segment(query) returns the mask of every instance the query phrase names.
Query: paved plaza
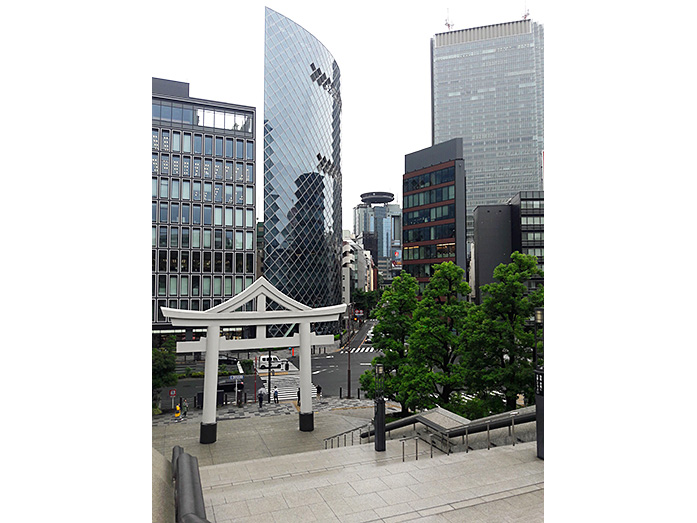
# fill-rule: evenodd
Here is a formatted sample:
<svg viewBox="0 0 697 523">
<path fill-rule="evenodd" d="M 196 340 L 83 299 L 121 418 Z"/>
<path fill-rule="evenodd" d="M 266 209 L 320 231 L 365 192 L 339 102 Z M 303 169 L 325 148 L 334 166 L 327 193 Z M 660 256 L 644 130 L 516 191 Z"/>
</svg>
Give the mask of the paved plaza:
<svg viewBox="0 0 697 523">
<path fill-rule="evenodd" d="M 153 493 L 155 497 L 155 479 L 167 474 L 155 471 L 156 461 L 161 470 L 167 467 L 174 445 L 182 445 L 184 451 L 198 458 L 207 518 L 210 522 L 342 522 L 365 521 L 395 522 L 408 521 L 543 521 L 544 463 L 536 457 L 535 441 L 446 455 L 437 450 L 431 451 L 426 443 L 419 441 L 417 461 L 415 440 L 388 439 L 385 452 L 375 452 L 373 443 L 359 445 L 357 435 L 350 447 L 350 435 L 345 448 L 342 438 L 333 445 L 341 447 L 324 450 L 325 439 L 344 431 L 366 426 L 373 415 L 373 402 L 368 400 L 329 398 L 313 402 L 315 431 L 299 432 L 296 402 L 259 406 L 251 403 L 241 408 L 225 406 L 218 408 L 217 442 L 205 445 L 199 443 L 200 411 L 189 411 L 188 419 L 177 423 L 171 414 L 153 417 L 152 435 L 153 455 Z M 170 523 L 173 511 L 165 494 L 165 503 L 153 503 L 153 520 Z M 398 406 L 388 404 L 388 411 Z"/>
</svg>

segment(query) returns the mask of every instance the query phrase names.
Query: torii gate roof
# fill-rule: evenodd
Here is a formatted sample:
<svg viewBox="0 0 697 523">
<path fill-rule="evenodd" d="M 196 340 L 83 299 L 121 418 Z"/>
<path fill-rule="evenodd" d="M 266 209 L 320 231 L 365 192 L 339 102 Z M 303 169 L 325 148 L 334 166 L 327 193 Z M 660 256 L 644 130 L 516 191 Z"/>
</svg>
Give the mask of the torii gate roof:
<svg viewBox="0 0 697 523">
<path fill-rule="evenodd" d="M 234 326 L 285 324 L 307 322 L 321 322 L 336 321 L 339 315 L 346 311 L 346 304 L 341 304 L 313 309 L 287 296 L 272 285 L 265 278 L 261 277 L 240 294 L 216 306 L 205 311 L 182 310 L 165 307 L 161 307 L 163 315 L 172 322 L 172 326 L 202 326 L 217 323 Z M 235 311 L 240 307 L 262 295 L 286 309 L 284 310 L 248 311 Z"/>
</svg>

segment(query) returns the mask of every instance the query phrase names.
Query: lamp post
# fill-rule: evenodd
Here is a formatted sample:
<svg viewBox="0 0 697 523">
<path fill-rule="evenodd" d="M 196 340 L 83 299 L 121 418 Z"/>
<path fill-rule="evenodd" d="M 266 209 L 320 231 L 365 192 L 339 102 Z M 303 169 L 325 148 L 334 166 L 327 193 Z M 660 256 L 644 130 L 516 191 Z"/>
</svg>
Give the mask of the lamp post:
<svg viewBox="0 0 697 523">
<path fill-rule="evenodd" d="M 544 323 L 544 307 L 536 307 L 534 310 L 534 337 L 533 360 L 533 368 L 537 368 L 537 332 L 538 324 L 543 325 Z"/>
<path fill-rule="evenodd" d="M 375 371 L 375 437 L 374 439 L 376 451 L 386 451 L 385 432 L 385 401 L 383 396 L 384 392 L 384 364 L 375 364 Z"/>
</svg>

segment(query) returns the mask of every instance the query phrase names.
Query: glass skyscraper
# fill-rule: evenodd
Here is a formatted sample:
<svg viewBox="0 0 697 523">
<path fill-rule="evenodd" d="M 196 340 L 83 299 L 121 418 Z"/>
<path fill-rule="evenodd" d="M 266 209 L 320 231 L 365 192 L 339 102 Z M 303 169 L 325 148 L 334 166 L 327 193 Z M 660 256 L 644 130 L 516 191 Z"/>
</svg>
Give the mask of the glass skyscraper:
<svg viewBox="0 0 697 523">
<path fill-rule="evenodd" d="M 330 53 L 314 36 L 293 21 L 266 7 L 265 21 L 264 116 L 264 216 L 265 238 L 264 277 L 285 294 L 310 307 L 322 307 L 341 303 L 341 254 L 342 244 L 340 124 L 341 107 L 339 67 Z"/>
<path fill-rule="evenodd" d="M 458 137 L 463 138 L 466 179 L 467 233 L 468 243 L 473 239 L 473 210 L 478 205 L 502 203 L 521 191 L 535 191 L 543 189 L 542 154 L 544 147 L 544 39 L 543 26 L 529 19 L 513 22 L 436 34 L 431 41 L 432 75 L 432 137 L 434 145 Z"/>
</svg>

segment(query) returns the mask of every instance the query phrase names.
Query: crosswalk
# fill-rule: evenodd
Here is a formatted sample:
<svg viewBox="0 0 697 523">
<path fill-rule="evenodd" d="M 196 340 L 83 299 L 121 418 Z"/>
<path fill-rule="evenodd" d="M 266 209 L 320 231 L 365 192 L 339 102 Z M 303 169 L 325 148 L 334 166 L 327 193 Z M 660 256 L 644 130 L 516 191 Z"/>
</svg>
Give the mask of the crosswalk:
<svg viewBox="0 0 697 523">
<path fill-rule="evenodd" d="M 271 391 L 272 395 L 274 386 L 278 387 L 279 395 L 279 401 L 297 400 L 297 391 L 299 387 L 299 375 L 283 375 L 279 376 L 271 376 Z M 311 388 L 313 396 L 316 396 L 316 386 L 313 384 Z M 263 378 L 264 385 L 266 388 L 266 378 Z"/>
<path fill-rule="evenodd" d="M 349 353 L 347 352 L 356 353 L 368 353 L 375 352 L 378 350 L 374 348 L 376 347 L 368 346 L 361 346 L 363 347 L 353 348 L 345 348 L 340 351 L 342 353 Z"/>
</svg>

